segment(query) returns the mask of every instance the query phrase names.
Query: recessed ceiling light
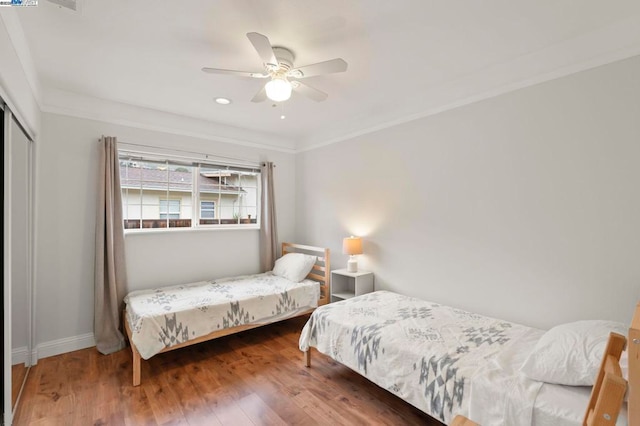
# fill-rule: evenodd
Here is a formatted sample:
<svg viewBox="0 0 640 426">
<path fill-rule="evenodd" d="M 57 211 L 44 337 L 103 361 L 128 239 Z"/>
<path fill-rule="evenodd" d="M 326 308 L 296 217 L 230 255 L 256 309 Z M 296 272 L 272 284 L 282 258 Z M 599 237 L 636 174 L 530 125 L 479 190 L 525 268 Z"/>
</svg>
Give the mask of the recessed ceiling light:
<svg viewBox="0 0 640 426">
<path fill-rule="evenodd" d="M 280 119 L 284 119 L 287 117 L 285 115 L 281 115 L 280 118 Z"/>
<path fill-rule="evenodd" d="M 219 97 L 215 99 L 215 102 L 222 105 L 227 105 L 231 103 L 231 100 L 226 98 L 220 97 Z"/>
</svg>

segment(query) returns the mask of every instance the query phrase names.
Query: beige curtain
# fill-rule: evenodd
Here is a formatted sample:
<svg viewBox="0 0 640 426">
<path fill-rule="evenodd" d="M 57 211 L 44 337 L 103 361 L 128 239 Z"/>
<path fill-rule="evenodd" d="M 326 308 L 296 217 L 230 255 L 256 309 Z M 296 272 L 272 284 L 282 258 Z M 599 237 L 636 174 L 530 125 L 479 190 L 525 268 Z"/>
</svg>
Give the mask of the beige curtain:
<svg viewBox="0 0 640 426">
<path fill-rule="evenodd" d="M 99 170 L 98 203 L 96 226 L 94 332 L 97 349 L 105 355 L 119 350 L 125 346 L 124 337 L 120 330 L 120 314 L 126 289 L 126 274 L 124 248 L 124 232 L 118 156 L 116 137 L 102 137 L 99 142 L 100 156 Z"/>
<path fill-rule="evenodd" d="M 261 209 L 260 232 L 260 256 L 261 268 L 263 272 L 272 270 L 277 256 L 277 237 L 276 214 L 274 195 L 273 173 L 275 166 L 272 162 L 266 162 L 261 165 Z"/>
</svg>

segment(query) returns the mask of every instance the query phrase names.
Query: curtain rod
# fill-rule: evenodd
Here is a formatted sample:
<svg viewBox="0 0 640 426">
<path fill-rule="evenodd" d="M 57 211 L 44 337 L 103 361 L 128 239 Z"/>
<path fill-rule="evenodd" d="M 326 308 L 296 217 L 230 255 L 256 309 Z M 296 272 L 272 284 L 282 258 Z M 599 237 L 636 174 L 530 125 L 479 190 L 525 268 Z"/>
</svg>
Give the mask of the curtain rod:
<svg viewBox="0 0 640 426">
<path fill-rule="evenodd" d="M 144 144 L 125 142 L 118 142 L 119 145 L 141 147 L 164 150 L 169 151 L 178 152 L 195 155 L 200 157 L 204 156 L 206 160 L 210 158 L 208 157 L 218 158 L 235 162 L 241 162 L 247 165 L 257 167 L 265 164 L 265 162 L 254 162 L 249 160 L 232 157 L 230 157 L 214 154 L 210 154 L 201 152 L 191 151 L 175 148 L 170 148 Z M 186 158 L 198 160 L 202 158 L 186 157 L 182 158 Z M 153 154 L 158 155 L 158 152 L 146 152 L 149 154 Z"/>
</svg>

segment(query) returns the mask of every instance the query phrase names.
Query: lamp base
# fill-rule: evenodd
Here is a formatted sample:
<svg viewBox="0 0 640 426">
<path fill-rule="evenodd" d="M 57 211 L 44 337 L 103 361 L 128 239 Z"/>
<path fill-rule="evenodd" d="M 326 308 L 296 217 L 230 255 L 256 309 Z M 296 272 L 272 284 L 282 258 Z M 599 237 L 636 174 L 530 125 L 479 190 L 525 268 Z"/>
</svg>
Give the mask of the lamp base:
<svg viewBox="0 0 640 426">
<path fill-rule="evenodd" d="M 350 258 L 347 264 L 347 272 L 354 273 L 356 273 L 358 268 L 357 260 L 356 260 L 355 256 L 350 256 Z"/>
</svg>

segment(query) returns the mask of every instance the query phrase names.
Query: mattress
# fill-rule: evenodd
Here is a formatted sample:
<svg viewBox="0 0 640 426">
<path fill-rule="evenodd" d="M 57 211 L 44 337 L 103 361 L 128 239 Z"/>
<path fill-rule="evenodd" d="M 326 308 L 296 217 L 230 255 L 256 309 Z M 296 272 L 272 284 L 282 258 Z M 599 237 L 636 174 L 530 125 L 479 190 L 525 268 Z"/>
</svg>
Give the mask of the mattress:
<svg viewBox="0 0 640 426">
<path fill-rule="evenodd" d="M 591 387 L 579 386 L 565 386 L 549 384 L 544 383 L 541 388 L 536 399 L 533 417 L 535 426 L 581 426 L 584 414 L 590 397 Z M 622 408 L 617 419 L 616 426 L 626 426 L 628 423 L 627 418 L 628 417 L 626 403 Z"/>
<path fill-rule="evenodd" d="M 309 280 L 296 283 L 268 272 L 263 274 L 249 275 L 132 292 L 125 297 L 126 309 L 126 318 L 132 333 L 132 339 L 142 358 L 147 359 L 165 349 L 218 331 L 233 327 L 254 324 L 265 324 L 295 316 L 310 309 L 317 307 L 320 291 L 319 283 Z"/>
</svg>

